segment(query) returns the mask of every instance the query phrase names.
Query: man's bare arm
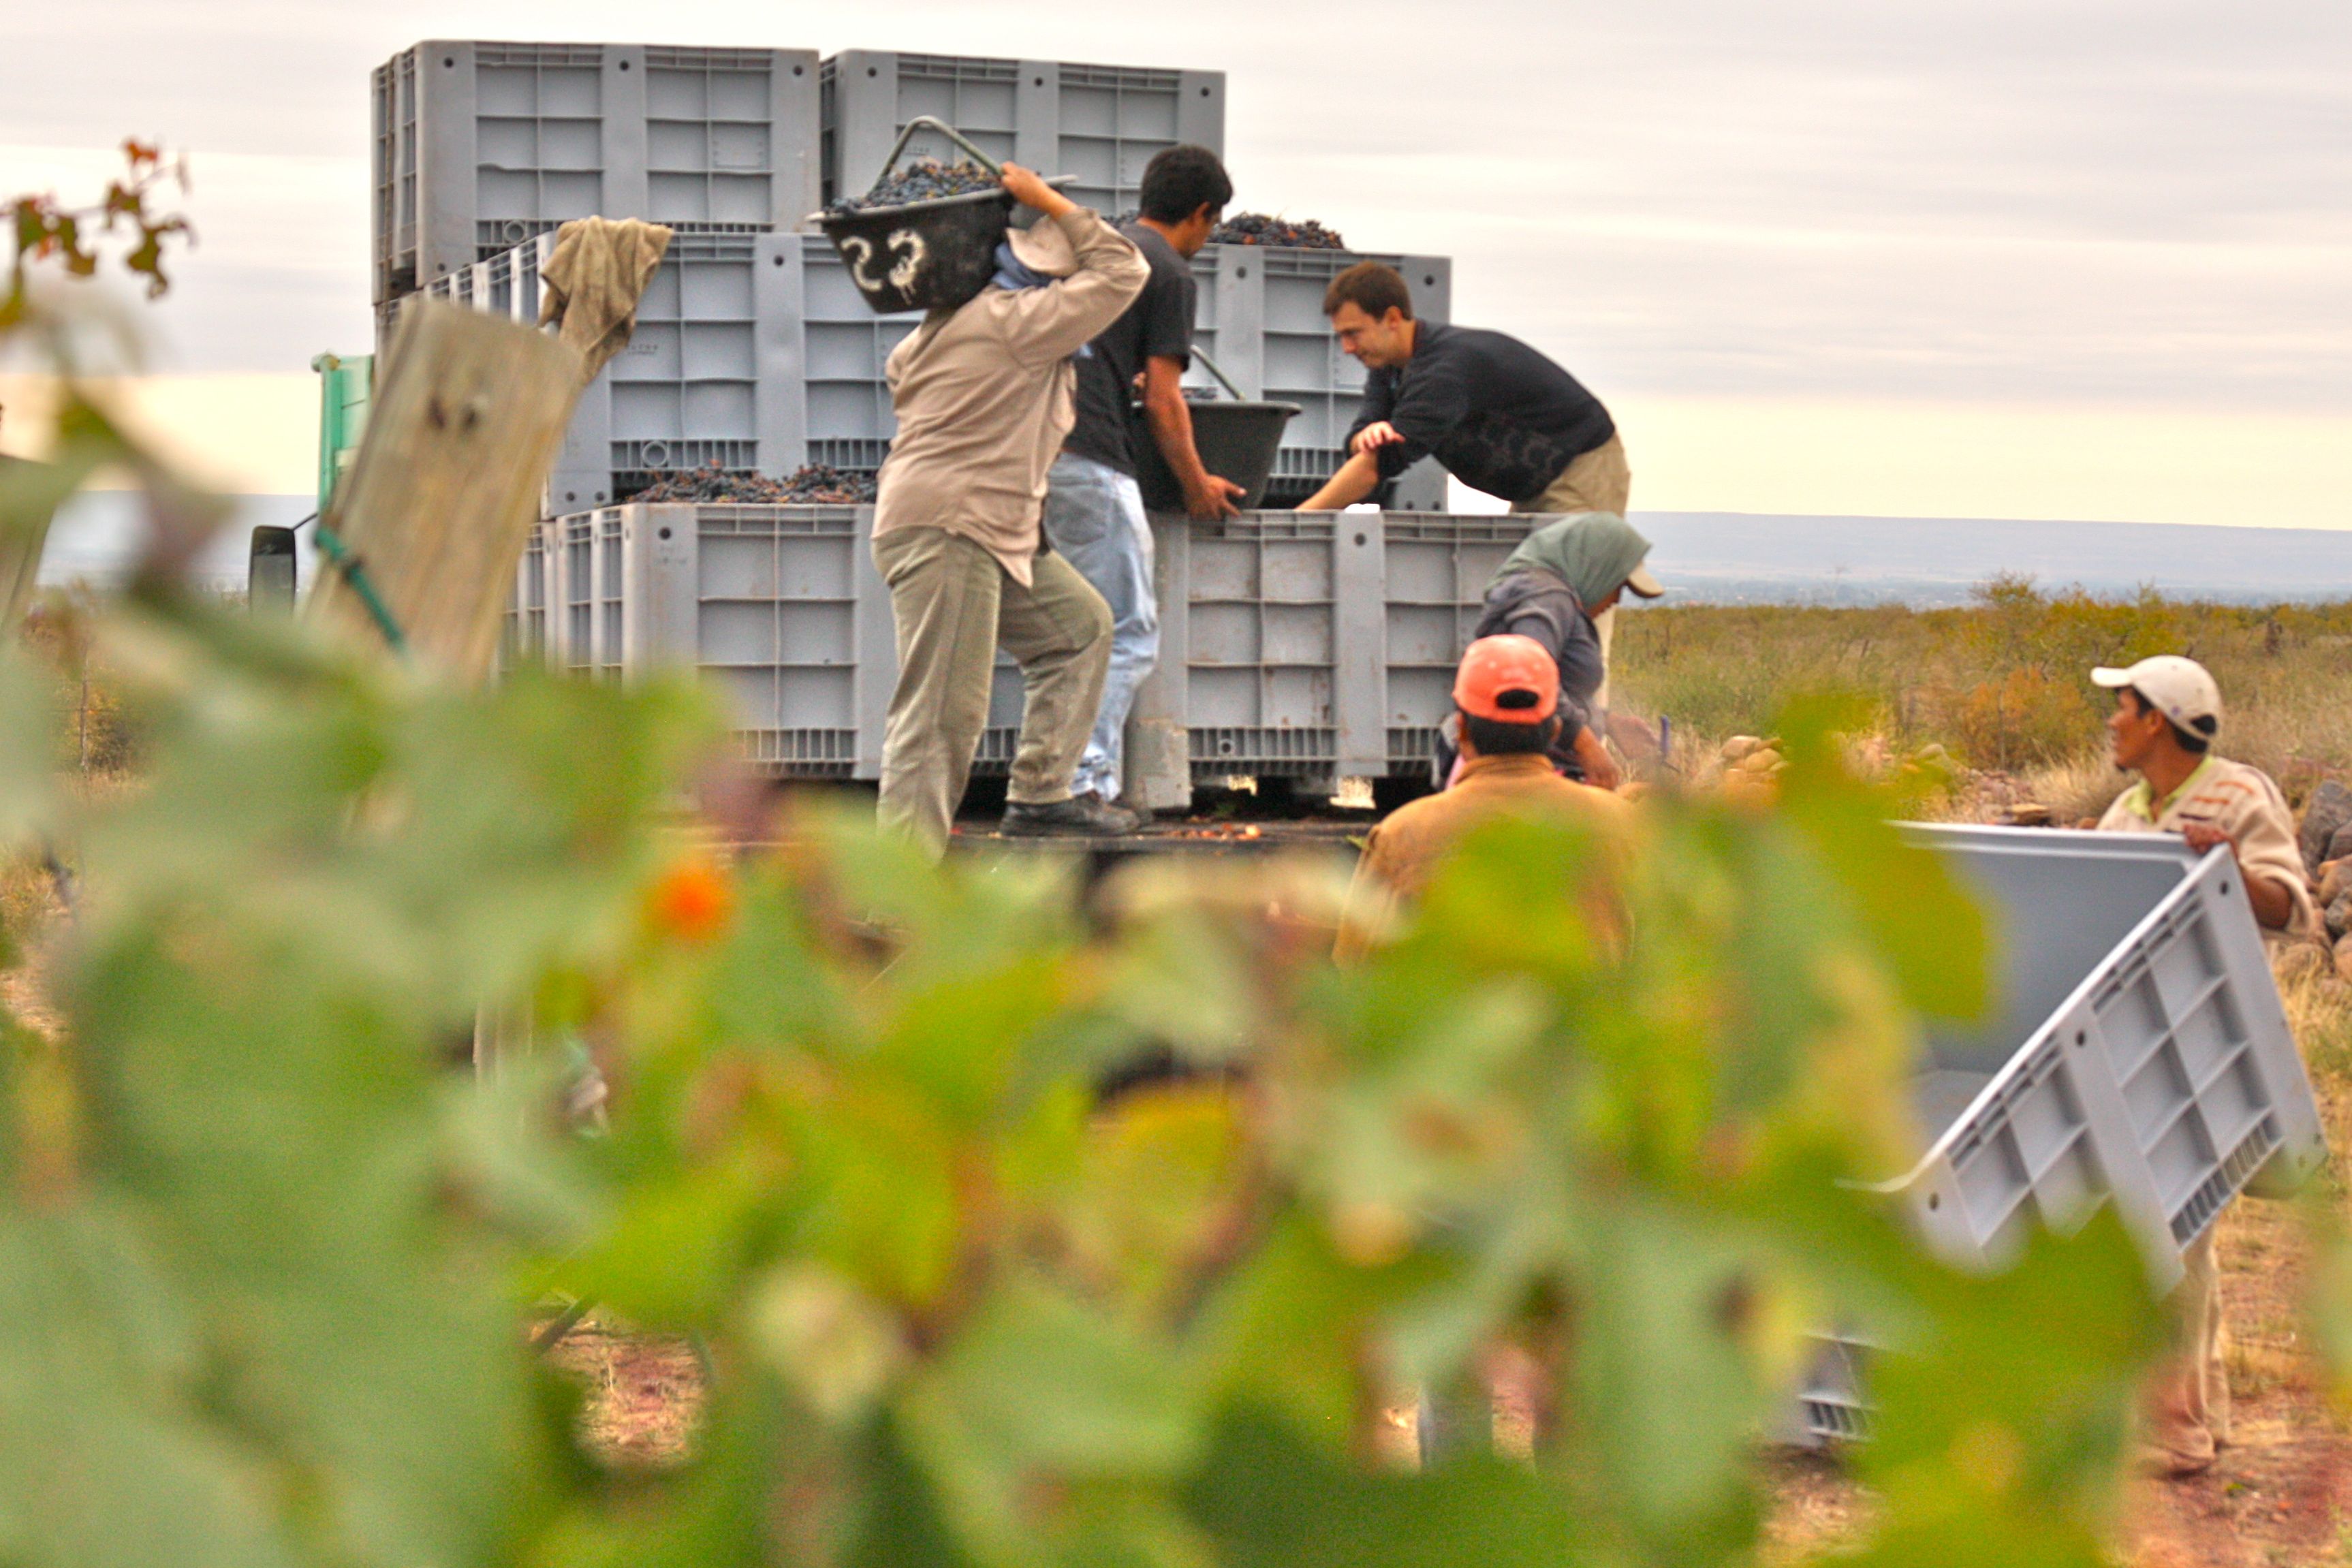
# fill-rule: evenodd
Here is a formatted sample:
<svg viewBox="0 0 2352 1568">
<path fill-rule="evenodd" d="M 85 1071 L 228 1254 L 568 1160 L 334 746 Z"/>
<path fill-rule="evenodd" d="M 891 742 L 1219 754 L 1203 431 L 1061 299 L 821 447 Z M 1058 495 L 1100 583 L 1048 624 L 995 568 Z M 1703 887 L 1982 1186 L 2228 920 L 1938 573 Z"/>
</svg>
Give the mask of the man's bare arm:
<svg viewBox="0 0 2352 1568">
<path fill-rule="evenodd" d="M 2250 906 L 2261 928 L 2284 931 L 2294 919 L 2295 905 L 2288 888 L 2269 875 L 2246 875 L 2242 859 L 2239 859 L 2240 877 L 2245 887 Z M 2216 827 L 2204 823 L 2193 822 L 2183 825 L 2182 837 L 2190 848 L 2201 856 L 2219 845 L 2229 844 L 2234 859 L 2238 858 L 2235 845 Z"/>
<path fill-rule="evenodd" d="M 1297 509 L 1303 511 L 1337 510 L 1364 500 L 1377 489 L 1381 481 L 1377 448 L 1369 448 L 1350 457 L 1321 489 Z"/>
<path fill-rule="evenodd" d="M 1182 363 L 1171 356 L 1150 356 L 1145 363 L 1143 401 L 1146 422 L 1158 447 L 1184 493 L 1187 513 L 1195 520 L 1216 521 L 1236 515 L 1239 499 L 1246 493 L 1243 487 L 1207 472 L 1197 452 L 1191 410 L 1181 391 Z"/>
</svg>

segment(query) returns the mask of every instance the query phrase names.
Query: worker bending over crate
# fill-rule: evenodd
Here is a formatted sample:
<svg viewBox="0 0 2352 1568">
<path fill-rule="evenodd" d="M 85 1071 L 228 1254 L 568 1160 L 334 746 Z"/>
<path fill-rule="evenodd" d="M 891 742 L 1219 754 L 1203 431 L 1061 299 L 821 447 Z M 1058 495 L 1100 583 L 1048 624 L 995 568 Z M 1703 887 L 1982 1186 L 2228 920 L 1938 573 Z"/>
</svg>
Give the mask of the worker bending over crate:
<svg viewBox="0 0 2352 1568">
<path fill-rule="evenodd" d="M 1507 501 L 1514 513 L 1628 513 L 1631 473 L 1622 440 L 1607 408 L 1569 372 L 1528 344 L 1500 332 L 1418 321 L 1406 280 L 1394 268 L 1369 260 L 1350 267 L 1330 280 L 1322 305 L 1341 349 L 1368 367 L 1360 410 L 1348 439 L 1349 457 L 1300 510 L 1339 510 L 1360 500 L 1427 455 L 1467 486 Z M 1614 607 L 1594 615 L 1598 644 L 1605 661 L 1613 637 Z M 1608 694 L 1604 680 L 1596 705 L 1605 710 Z"/>
<path fill-rule="evenodd" d="M 899 669 L 885 725 L 878 821 L 943 852 L 986 721 L 996 654 L 1001 646 L 1022 668 L 1026 699 L 1003 826 L 1007 834 L 1116 833 L 1127 825 L 1097 803 L 1072 800 L 1071 780 L 1097 711 L 1109 655 L 1111 616 L 1101 595 L 1065 560 L 1042 549 L 1040 521 L 1048 472 L 1073 423 L 1074 354 L 1120 315 L 1144 287 L 1149 268 L 1135 245 L 1023 167 L 1004 165 L 1005 190 L 1045 217 L 1000 244 L 996 278 L 961 308 L 934 312 L 890 354 L 886 369 L 899 429 L 878 476 L 873 559 L 890 593 Z"/>
<path fill-rule="evenodd" d="M 2218 685 L 2203 667 L 2187 658 L 2158 655 L 2124 668 L 2095 668 L 2093 682 L 2116 690 L 2116 706 L 2107 721 L 2115 765 L 2140 775 L 2095 824 L 2103 831 L 2179 834 L 2200 855 L 2226 844 L 2237 862 L 2250 905 L 2267 942 L 2314 931 L 2318 925 L 2294 822 L 2278 784 L 2257 768 L 2223 759 L 2210 750 L 2223 717 Z M 2147 1463 L 2167 1475 L 2190 1475 L 2208 1469 L 2230 1437 L 2231 1411 L 2213 1225 L 2183 1254 L 2185 1275 L 2175 1294 L 2182 1350 L 2160 1378 L 2150 1403 Z"/>
<path fill-rule="evenodd" d="M 1622 783 L 1621 770 L 1606 748 L 1601 703 L 1607 683 L 1606 652 L 1598 627 L 1628 591 L 1642 598 L 1657 598 L 1665 591 L 1645 566 L 1650 542 L 1616 513 L 1591 512 L 1565 516 L 1535 530 L 1513 552 L 1490 582 L 1474 638 L 1509 633 L 1531 637 L 1551 653 L 1559 675 L 1559 730 L 1548 754 L 1565 775 L 1607 790 Z M 1441 729 L 1437 778 L 1447 782 L 1457 766 L 1453 748 L 1457 724 L 1453 720 Z"/>
<path fill-rule="evenodd" d="M 1349 438 L 1349 458 L 1301 510 L 1336 510 L 1358 502 L 1424 456 L 1432 456 L 1465 484 L 1507 501 L 1518 513 L 1612 512 L 1623 516 L 1630 500 L 1630 471 L 1622 441 L 1608 410 L 1568 372 L 1532 347 L 1499 332 L 1417 321 L 1406 280 L 1393 268 L 1367 260 L 1341 271 L 1328 285 L 1322 306 L 1341 349 L 1368 367 L 1360 412 Z"/>
</svg>

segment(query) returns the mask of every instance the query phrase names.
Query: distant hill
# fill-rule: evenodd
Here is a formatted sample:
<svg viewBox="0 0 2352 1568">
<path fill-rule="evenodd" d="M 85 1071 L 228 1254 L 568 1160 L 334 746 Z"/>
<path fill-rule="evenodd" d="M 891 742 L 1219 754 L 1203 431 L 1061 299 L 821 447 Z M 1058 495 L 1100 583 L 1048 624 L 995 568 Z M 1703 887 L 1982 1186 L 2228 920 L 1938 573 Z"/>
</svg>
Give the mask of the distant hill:
<svg viewBox="0 0 2352 1568">
<path fill-rule="evenodd" d="M 1649 563 L 1670 590 L 1670 601 L 1850 604 L 1903 602 L 1925 606 L 1965 603 L 1974 586 L 2003 573 L 2026 574 L 2049 590 L 2075 584 L 2101 596 L 2130 595 L 2149 584 L 2168 595 L 2244 603 L 2352 598 L 2352 531 L 2131 523 L 1637 511 L 1632 519 L 1656 544 Z"/>
</svg>

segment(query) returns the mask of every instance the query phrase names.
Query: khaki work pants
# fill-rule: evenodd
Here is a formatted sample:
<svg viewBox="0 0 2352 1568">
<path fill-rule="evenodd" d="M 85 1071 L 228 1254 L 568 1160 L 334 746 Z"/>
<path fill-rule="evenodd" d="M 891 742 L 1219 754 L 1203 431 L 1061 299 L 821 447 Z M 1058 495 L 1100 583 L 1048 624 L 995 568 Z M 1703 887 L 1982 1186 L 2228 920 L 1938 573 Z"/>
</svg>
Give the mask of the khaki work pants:
<svg viewBox="0 0 2352 1568">
<path fill-rule="evenodd" d="M 1630 502 L 1630 468 L 1621 437 L 1613 434 L 1608 441 L 1572 460 L 1541 495 L 1529 501 L 1512 503 L 1512 512 L 1552 514 L 1604 511 L 1624 516 Z M 1608 668 L 1613 633 L 1614 605 L 1593 617 L 1605 672 Z M 1606 711 L 1610 684 L 1606 677 L 1595 694 L 1594 708 Z"/>
<path fill-rule="evenodd" d="M 918 526 L 894 531 L 873 541 L 874 563 L 890 592 L 899 670 L 886 721 L 877 817 L 884 828 L 909 833 L 937 854 L 943 853 L 987 719 L 996 655 L 1000 646 L 1014 658 L 1024 677 L 1025 702 L 1007 797 L 1015 803 L 1045 804 L 1065 800 L 1098 706 L 1109 654 L 1110 614 L 1102 597 L 1059 555 L 1042 554 L 1034 562 L 1032 584 L 1024 588 L 976 541 L 941 529 Z"/>
<path fill-rule="evenodd" d="M 1514 502 L 1511 510 L 1519 513 L 1570 513 L 1606 510 L 1623 517 L 1630 501 L 1630 468 L 1622 438 L 1614 434 L 1607 442 L 1574 458 L 1539 496 L 1527 502 Z"/>
<path fill-rule="evenodd" d="M 2225 1357 L 2226 1337 L 2215 1252 L 2215 1227 L 2210 1227 L 2183 1256 L 2185 1273 L 2173 1296 L 2177 1355 L 2158 1371 L 2151 1399 L 2149 1439 L 2173 1467 L 2183 1469 L 2202 1468 L 2231 1438 L 2231 1398 Z"/>
</svg>

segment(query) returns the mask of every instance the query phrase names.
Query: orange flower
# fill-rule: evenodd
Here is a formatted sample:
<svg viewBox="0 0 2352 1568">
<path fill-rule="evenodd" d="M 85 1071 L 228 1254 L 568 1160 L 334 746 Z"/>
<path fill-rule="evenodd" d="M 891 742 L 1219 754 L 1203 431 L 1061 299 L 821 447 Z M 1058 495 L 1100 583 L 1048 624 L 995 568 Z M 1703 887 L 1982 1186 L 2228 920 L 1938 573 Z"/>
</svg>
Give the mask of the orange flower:
<svg viewBox="0 0 2352 1568">
<path fill-rule="evenodd" d="M 653 885 L 647 904 L 652 925 L 660 931 L 697 943 L 710 941 L 722 931 L 732 914 L 735 895 L 730 882 L 722 871 L 701 860 L 689 860 L 672 867 Z"/>
</svg>

